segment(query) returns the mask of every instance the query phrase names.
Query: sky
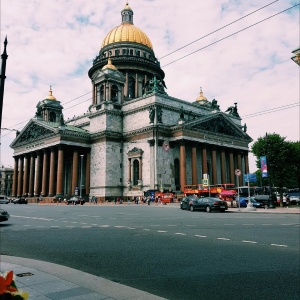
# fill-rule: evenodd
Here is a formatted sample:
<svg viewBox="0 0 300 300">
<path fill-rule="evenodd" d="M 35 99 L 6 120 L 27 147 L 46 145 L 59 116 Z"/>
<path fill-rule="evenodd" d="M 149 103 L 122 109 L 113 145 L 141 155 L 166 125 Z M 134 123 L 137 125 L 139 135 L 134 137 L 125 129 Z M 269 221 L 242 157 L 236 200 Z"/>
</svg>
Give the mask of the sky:
<svg viewBox="0 0 300 300">
<path fill-rule="evenodd" d="M 209 0 L 129 0 L 129 4 L 134 13 L 134 25 L 144 31 L 151 40 L 155 54 L 164 70 L 168 95 L 191 102 L 195 101 L 202 87 L 204 95 L 209 101 L 216 98 L 222 112 L 237 102 L 238 112 L 242 119 L 242 125 L 247 124 L 247 132 L 254 142 L 267 133 L 276 133 L 290 141 L 299 141 L 299 89 L 300 67 L 291 59 L 293 50 L 299 48 L 299 24 L 300 20 L 299 0 Z M 6 36 L 8 41 L 5 89 L 3 108 L 1 138 L 1 164 L 7 167 L 14 165 L 13 152 L 9 146 L 16 136 L 15 130 L 21 130 L 35 114 L 37 103 L 48 95 L 50 85 L 57 100 L 61 102 L 65 119 L 85 113 L 91 103 L 92 87 L 91 82 L 87 74 L 92 65 L 93 60 L 98 54 L 105 37 L 110 30 L 121 24 L 121 11 L 125 6 L 127 0 L 0 0 L 0 49 L 3 54 L 3 43 Z M 255 157 L 250 153 L 249 158 L 250 172 L 256 172 Z"/>
</svg>

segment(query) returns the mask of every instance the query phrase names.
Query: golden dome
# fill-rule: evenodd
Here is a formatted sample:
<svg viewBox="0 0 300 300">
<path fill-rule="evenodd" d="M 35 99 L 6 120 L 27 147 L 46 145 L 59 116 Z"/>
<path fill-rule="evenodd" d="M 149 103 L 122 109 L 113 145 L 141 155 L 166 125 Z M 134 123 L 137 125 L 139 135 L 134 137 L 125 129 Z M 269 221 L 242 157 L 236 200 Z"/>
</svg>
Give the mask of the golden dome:
<svg viewBox="0 0 300 300">
<path fill-rule="evenodd" d="M 207 98 L 203 96 L 202 88 L 200 86 L 200 94 L 196 100 L 198 102 L 206 102 L 207 100 Z"/>
<path fill-rule="evenodd" d="M 110 44 L 121 42 L 129 42 L 141 44 L 146 46 L 153 50 L 152 44 L 150 40 L 146 34 L 141 30 L 137 27 L 133 25 L 133 12 L 131 8 L 127 2 L 124 8 L 121 12 L 122 18 L 122 23 L 118 26 L 111 30 L 104 39 L 101 48 L 102 48 Z"/>
<path fill-rule="evenodd" d="M 47 95 L 45 99 L 52 100 L 57 100 L 52 94 L 52 87 L 50 86 L 49 94 L 48 97 Z"/>
<path fill-rule="evenodd" d="M 117 69 L 112 63 L 110 58 L 108 58 L 108 63 L 104 66 L 103 66 L 102 70 L 108 69 L 117 70 Z"/>
<path fill-rule="evenodd" d="M 107 35 L 103 41 L 101 48 L 102 48 L 110 44 L 120 42 L 130 42 L 142 44 L 152 49 L 153 50 L 152 44 L 150 40 L 146 34 L 141 30 L 137 27 L 130 23 L 124 23 L 120 25 L 111 30 Z"/>
</svg>

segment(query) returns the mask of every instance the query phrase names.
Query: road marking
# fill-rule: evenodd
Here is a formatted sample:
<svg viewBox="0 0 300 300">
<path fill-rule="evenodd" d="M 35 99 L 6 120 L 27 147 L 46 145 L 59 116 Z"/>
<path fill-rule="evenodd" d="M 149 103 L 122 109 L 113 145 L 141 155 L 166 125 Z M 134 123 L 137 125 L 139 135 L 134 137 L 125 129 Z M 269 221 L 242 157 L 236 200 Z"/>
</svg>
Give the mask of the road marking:
<svg viewBox="0 0 300 300">
<path fill-rule="evenodd" d="M 242 224 L 245 226 L 251 226 L 255 224 L 253 224 Z"/>
<path fill-rule="evenodd" d="M 208 236 L 199 235 L 195 235 L 196 237 L 205 238 Z"/>
<path fill-rule="evenodd" d="M 123 226 L 119 225 L 121 226 L 113 226 L 116 228 L 125 228 L 127 226 Z"/>
<path fill-rule="evenodd" d="M 156 232 L 162 233 L 166 233 L 168 231 L 159 230 Z"/>
<path fill-rule="evenodd" d="M 282 247 L 287 247 L 287 245 L 274 244 L 270 244 L 273 246 Z"/>
<path fill-rule="evenodd" d="M 262 226 L 271 226 L 273 224 L 262 224 Z"/>
<path fill-rule="evenodd" d="M 258 242 L 252 241 L 244 240 L 241 242 L 248 243 L 256 244 Z"/>
<path fill-rule="evenodd" d="M 166 225 L 169 227 L 176 227 L 178 225 Z"/>
<path fill-rule="evenodd" d="M 150 229 L 142 229 L 145 231 L 150 231 Z"/>
<path fill-rule="evenodd" d="M 49 226 L 52 228 L 59 228 L 59 226 Z"/>
<path fill-rule="evenodd" d="M 65 227 L 71 228 L 74 228 L 76 226 L 69 226 L 71 225 Z"/>
<path fill-rule="evenodd" d="M 91 226 L 83 226 L 80 228 L 91 228 Z"/>
<path fill-rule="evenodd" d="M 229 240 L 231 239 L 225 238 L 216 238 L 219 240 Z"/>
<path fill-rule="evenodd" d="M 235 226 L 235 224 L 223 224 L 226 226 Z"/>
<path fill-rule="evenodd" d="M 126 228 L 131 230 L 135 230 L 137 228 L 130 227 L 126 227 Z"/>
<path fill-rule="evenodd" d="M 177 235 L 181 235 L 185 236 L 187 234 L 183 233 L 174 233 Z"/>
<path fill-rule="evenodd" d="M 104 228 L 105 227 L 109 227 L 109 225 L 102 225 L 98 226 Z"/>
<path fill-rule="evenodd" d="M 32 226 L 30 225 L 22 225 L 26 227 Z"/>
</svg>

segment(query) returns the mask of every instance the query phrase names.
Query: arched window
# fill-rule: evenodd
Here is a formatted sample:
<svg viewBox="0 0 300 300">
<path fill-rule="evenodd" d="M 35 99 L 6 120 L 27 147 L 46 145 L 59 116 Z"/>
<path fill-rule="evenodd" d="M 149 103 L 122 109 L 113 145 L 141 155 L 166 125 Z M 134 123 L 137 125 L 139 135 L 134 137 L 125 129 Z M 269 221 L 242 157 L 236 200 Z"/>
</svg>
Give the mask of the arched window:
<svg viewBox="0 0 300 300">
<path fill-rule="evenodd" d="M 133 163 L 133 185 L 138 185 L 139 175 L 139 160 L 135 159 Z"/>
<path fill-rule="evenodd" d="M 104 96 L 105 90 L 104 85 L 101 85 L 100 90 L 100 102 L 104 101 Z"/>
<path fill-rule="evenodd" d="M 56 122 L 56 116 L 55 112 L 50 112 L 49 121 L 52 122 Z"/>
<path fill-rule="evenodd" d="M 128 82 L 128 98 L 132 98 L 131 99 L 135 97 L 135 79 L 133 77 L 129 77 Z"/>
<path fill-rule="evenodd" d="M 175 182 L 176 190 L 180 190 L 180 173 L 179 160 L 180 159 L 176 158 L 174 160 L 174 174 Z"/>
<path fill-rule="evenodd" d="M 111 90 L 111 101 L 114 102 L 118 102 L 118 87 L 116 85 L 112 85 Z"/>
</svg>

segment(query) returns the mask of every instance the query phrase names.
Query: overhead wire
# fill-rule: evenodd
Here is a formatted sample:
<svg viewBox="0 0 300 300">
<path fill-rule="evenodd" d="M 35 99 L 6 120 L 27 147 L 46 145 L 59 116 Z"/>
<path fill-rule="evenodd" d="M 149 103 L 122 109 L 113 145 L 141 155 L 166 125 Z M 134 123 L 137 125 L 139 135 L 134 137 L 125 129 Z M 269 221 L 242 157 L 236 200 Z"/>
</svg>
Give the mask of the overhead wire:
<svg viewBox="0 0 300 300">
<path fill-rule="evenodd" d="M 225 25 L 207 34 L 189 43 L 171 52 L 159 58 L 159 60 L 160 60 L 174 53 L 191 45 L 200 40 L 213 34 L 243 19 L 267 7 L 279 1 L 280 0 L 276 0 L 248 14 Z"/>
<path fill-rule="evenodd" d="M 223 38 L 209 44 L 188 54 L 181 57 L 173 61 L 162 66 L 163 67 L 165 67 L 183 59 L 204 49 L 205 49 L 226 39 L 230 37 L 248 29 L 252 27 L 270 19 L 276 16 L 293 8 L 300 5 L 300 4 L 297 4 L 295 5 L 277 13 L 273 15 L 259 21 L 246 27 L 231 34 L 226 36 Z"/>
</svg>

